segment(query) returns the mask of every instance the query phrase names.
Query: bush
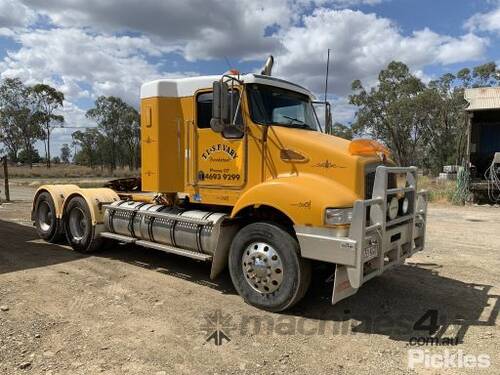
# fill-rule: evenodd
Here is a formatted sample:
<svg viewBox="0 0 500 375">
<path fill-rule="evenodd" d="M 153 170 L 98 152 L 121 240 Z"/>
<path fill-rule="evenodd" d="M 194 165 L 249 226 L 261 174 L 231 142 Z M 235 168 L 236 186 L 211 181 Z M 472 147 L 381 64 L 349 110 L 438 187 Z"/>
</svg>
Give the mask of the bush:
<svg viewBox="0 0 500 375">
<path fill-rule="evenodd" d="M 429 191 L 429 202 L 435 202 L 439 203 L 452 202 L 455 193 L 456 187 L 456 182 L 451 180 L 439 180 L 436 178 L 425 176 L 420 176 L 418 179 L 418 189 L 421 190 L 423 189 Z"/>
</svg>

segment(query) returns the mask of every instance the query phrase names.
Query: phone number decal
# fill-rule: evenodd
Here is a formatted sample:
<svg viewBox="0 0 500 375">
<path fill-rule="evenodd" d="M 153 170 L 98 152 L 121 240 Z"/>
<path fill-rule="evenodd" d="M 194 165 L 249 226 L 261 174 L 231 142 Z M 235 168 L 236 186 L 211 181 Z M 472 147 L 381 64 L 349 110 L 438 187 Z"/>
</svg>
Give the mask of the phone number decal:
<svg viewBox="0 0 500 375">
<path fill-rule="evenodd" d="M 225 174 L 217 173 L 206 173 L 208 174 L 204 174 L 204 179 L 209 180 L 216 180 L 235 181 L 240 180 L 241 177 L 240 174 L 229 174 L 223 173 Z"/>
</svg>

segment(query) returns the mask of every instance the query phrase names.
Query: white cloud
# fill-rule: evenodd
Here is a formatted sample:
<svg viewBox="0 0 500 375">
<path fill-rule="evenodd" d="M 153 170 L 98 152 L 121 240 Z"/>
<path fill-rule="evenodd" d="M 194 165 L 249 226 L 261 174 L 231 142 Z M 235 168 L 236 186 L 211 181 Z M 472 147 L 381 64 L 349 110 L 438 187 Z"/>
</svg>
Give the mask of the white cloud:
<svg viewBox="0 0 500 375">
<path fill-rule="evenodd" d="M 362 5 L 377 5 L 387 0 L 333 0 L 335 1 L 330 1 L 330 5 L 334 7 L 341 8 L 345 8 L 357 6 Z M 323 3 L 327 2 L 329 1 L 323 1 Z"/>
<path fill-rule="evenodd" d="M 139 2 L 132 0 L 109 1 L 93 0 L 80 1 L 66 0 L 56 0 L 48 2 L 44 0 L 30 0 L 29 4 L 50 18 L 54 24 L 66 27 L 85 27 L 100 32 L 123 32 L 136 31 L 150 36 L 156 44 L 184 51 L 186 58 L 193 60 L 198 58 L 229 57 L 251 57 L 269 51 L 277 46 L 278 41 L 272 37 L 265 37 L 266 26 L 274 24 L 286 25 L 293 13 L 287 0 L 268 1 L 264 0 L 250 0 L 231 2 L 220 0 L 209 1 L 201 0 L 182 1 L 174 0 L 143 0 Z"/>
<path fill-rule="evenodd" d="M 16 34 L 15 38 L 22 46 L 17 52 L 9 52 L 3 64 L 3 70 L 2 77 L 19 77 L 28 84 L 32 84 L 36 82 L 45 82 L 53 84 L 65 93 L 69 100 L 73 100 L 92 95 L 115 95 L 123 97 L 126 101 L 132 104 L 137 104 L 140 85 L 146 80 L 155 79 L 161 76 L 160 72 L 157 66 L 148 62 L 146 57 L 160 55 L 163 51 L 152 43 L 150 39 L 144 36 L 138 37 L 121 36 L 93 35 L 80 29 L 70 28 L 56 28 L 48 30 L 38 30 Z M 85 82 L 93 88 L 92 93 L 81 87 L 79 82 Z"/>
<path fill-rule="evenodd" d="M 37 17 L 35 12 L 27 6 L 20 3 L 16 0 L 0 0 L 0 31 L 5 28 L 4 33 L 11 28 L 25 27 L 36 21 Z"/>
<path fill-rule="evenodd" d="M 345 124 L 350 123 L 353 119 L 356 112 L 357 108 L 349 103 L 348 97 L 339 97 L 341 98 L 336 98 L 331 101 L 332 105 L 332 116 L 334 122 L 339 122 Z"/>
<path fill-rule="evenodd" d="M 367 85 L 374 85 L 379 71 L 393 60 L 399 60 L 407 64 L 415 71 L 421 70 L 424 66 L 432 64 L 448 64 L 479 59 L 483 57 L 488 41 L 472 34 L 468 34 L 457 38 L 438 34 L 428 29 L 417 31 L 408 36 L 403 35 L 396 25 L 387 19 L 358 11 L 346 10 L 317 9 L 310 15 L 303 18 L 303 26 L 295 26 L 281 32 L 280 38 L 285 50 L 277 59 L 277 74 L 301 83 L 317 92 L 323 90 L 326 55 L 327 48 L 332 48 L 331 82 L 331 91 L 338 95 L 346 95 L 350 90 L 350 85 L 353 80 L 360 79 Z"/>
<path fill-rule="evenodd" d="M 485 49 L 489 43 L 488 39 L 482 38 L 471 33 L 470 33 L 457 38 L 445 38 L 445 40 L 441 45 L 437 55 L 437 61 L 443 64 L 449 64 L 461 62 L 469 60 L 477 60 L 484 56 Z"/>
<path fill-rule="evenodd" d="M 21 45 L 20 49 L 9 53 L 0 64 L 0 77 L 16 76 L 28 83 L 45 82 L 53 85 L 64 92 L 69 104 L 67 117 L 70 121 L 81 123 L 83 110 L 72 104 L 83 98 L 93 99 L 99 95 L 116 95 L 133 105 L 138 105 L 140 84 L 159 77 L 176 77 L 195 74 L 182 71 L 182 64 L 174 69 L 180 71 L 167 73 L 155 61 L 160 61 L 170 52 L 178 53 L 190 61 L 216 59 L 262 60 L 269 52 L 276 56 L 275 73 L 304 85 L 316 92 L 323 92 L 326 52 L 328 48 L 333 49 L 329 91 L 339 97 L 334 102 L 334 115 L 336 121 L 349 122 L 355 110 L 345 99 L 353 79 L 361 79 L 365 85 L 376 85 L 377 73 L 393 59 L 407 63 L 417 75 L 425 80 L 431 79 L 423 73 L 426 66 L 434 64 L 442 65 L 479 59 L 484 55 L 488 40 L 473 34 L 483 26 L 493 30 L 498 24 L 494 12 L 471 17 L 468 34 L 456 37 L 439 34 L 427 28 L 406 35 L 389 19 L 344 8 L 365 5 L 375 5 L 385 0 L 245 0 L 231 2 L 224 0 L 161 0 L 106 0 L 50 0 L 0 0 L 0 35 L 9 36 Z M 53 23 L 47 28 L 28 28 L 42 15 Z M 473 21 L 474 17 L 488 16 L 488 22 Z"/>
<path fill-rule="evenodd" d="M 66 0 L 23 0 L 28 4 L 50 18 L 54 24 L 65 27 L 83 27 L 102 32 L 122 32 L 135 31 L 151 36 L 155 43 L 182 51 L 188 60 L 221 58 L 225 56 L 248 59 L 259 58 L 272 51 L 279 49 L 281 41 L 273 35 L 266 35 L 269 26 L 277 25 L 281 28 L 286 28 L 293 22 L 299 21 L 302 10 L 322 6 L 341 8 L 360 5 L 374 5 L 386 0 L 242 0 L 235 1 L 219 0 L 161 0 L 143 0 L 139 2 L 135 0 L 88 0 L 84 1 Z"/>
<path fill-rule="evenodd" d="M 469 18 L 465 24 L 465 27 L 471 31 L 477 31 L 490 32 L 500 34 L 500 6 L 500 2 L 495 2 L 499 5 L 497 8 L 489 12 L 485 13 L 480 13 L 476 14 Z"/>
</svg>

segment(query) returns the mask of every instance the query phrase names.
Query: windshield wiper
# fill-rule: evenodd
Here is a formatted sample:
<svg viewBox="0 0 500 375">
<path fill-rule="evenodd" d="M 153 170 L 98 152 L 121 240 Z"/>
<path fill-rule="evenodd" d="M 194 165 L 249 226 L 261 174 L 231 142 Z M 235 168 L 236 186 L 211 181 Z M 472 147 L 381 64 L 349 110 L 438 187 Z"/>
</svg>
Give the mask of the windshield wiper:
<svg viewBox="0 0 500 375">
<path fill-rule="evenodd" d="M 282 117 L 286 118 L 290 120 L 291 120 L 290 123 L 291 125 L 295 120 L 295 122 L 299 122 L 301 124 L 305 124 L 305 122 L 296 118 L 285 115 L 282 115 Z"/>
<path fill-rule="evenodd" d="M 291 121 L 287 124 L 282 124 L 289 127 L 294 127 L 298 128 L 314 130 L 312 128 L 303 121 L 296 118 L 291 117 L 286 115 L 282 115 L 282 117 L 289 119 Z M 297 122 L 297 124 L 293 124 L 293 122 Z"/>
</svg>

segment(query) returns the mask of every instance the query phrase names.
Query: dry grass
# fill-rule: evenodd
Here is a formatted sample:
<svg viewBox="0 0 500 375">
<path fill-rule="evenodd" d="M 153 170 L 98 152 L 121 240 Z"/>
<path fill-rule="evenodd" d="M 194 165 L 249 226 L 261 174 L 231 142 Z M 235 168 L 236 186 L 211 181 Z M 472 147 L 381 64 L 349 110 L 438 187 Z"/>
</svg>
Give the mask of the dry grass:
<svg viewBox="0 0 500 375">
<path fill-rule="evenodd" d="M 436 178 L 425 176 L 419 176 L 418 181 L 418 190 L 424 189 L 429 191 L 429 201 L 439 203 L 446 203 L 451 202 L 456 188 L 456 181 L 446 180 L 439 180 Z"/>
<path fill-rule="evenodd" d="M 27 166 L 9 166 L 9 178 L 86 178 L 92 178 L 99 177 L 108 178 L 116 178 L 137 176 L 141 175 L 139 170 L 130 170 L 127 168 L 121 168 L 117 169 L 111 173 L 107 168 L 92 168 L 84 166 L 74 165 L 66 165 L 61 164 L 57 165 L 53 165 L 49 170 L 45 165 L 34 165 L 32 169 Z M 0 169 L 0 178 L 3 178 L 3 169 Z"/>
</svg>

